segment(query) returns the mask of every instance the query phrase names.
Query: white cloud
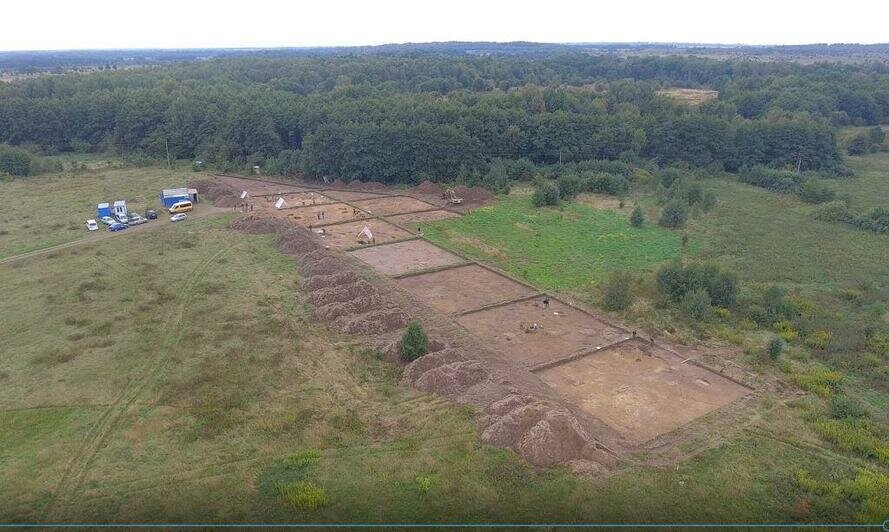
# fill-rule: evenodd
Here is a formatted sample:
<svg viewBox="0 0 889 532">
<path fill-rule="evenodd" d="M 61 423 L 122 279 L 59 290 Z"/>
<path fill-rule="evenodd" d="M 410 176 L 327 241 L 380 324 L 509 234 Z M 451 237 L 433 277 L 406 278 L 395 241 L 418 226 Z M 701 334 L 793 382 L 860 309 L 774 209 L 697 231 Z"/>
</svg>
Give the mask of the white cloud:
<svg viewBox="0 0 889 532">
<path fill-rule="evenodd" d="M 889 2 L 848 1 L 841 4 L 812 1 L 751 0 L 730 3 L 711 0 L 611 1 L 529 1 L 439 0 L 435 2 L 379 0 L 323 0 L 310 2 L 259 0 L 233 2 L 201 0 L 158 0 L 138 2 L 98 0 L 26 2 L 13 0 L 0 8 L 0 50 L 112 48 L 247 47 L 345 45 L 464 40 L 563 42 L 623 42 L 632 41 L 779 44 L 826 42 L 889 42 Z"/>
</svg>

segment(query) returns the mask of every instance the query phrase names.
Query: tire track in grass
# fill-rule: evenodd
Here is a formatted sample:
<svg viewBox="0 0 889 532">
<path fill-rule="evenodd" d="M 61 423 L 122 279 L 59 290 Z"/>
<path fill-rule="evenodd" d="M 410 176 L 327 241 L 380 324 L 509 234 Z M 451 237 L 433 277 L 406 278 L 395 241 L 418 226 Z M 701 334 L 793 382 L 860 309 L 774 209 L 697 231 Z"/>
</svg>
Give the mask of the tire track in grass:
<svg viewBox="0 0 889 532">
<path fill-rule="evenodd" d="M 178 291 L 180 302 L 174 311 L 169 314 L 163 325 L 163 330 L 171 331 L 163 338 L 161 352 L 154 362 L 148 364 L 143 372 L 144 376 L 133 385 L 127 388 L 103 414 L 87 435 L 79 450 L 68 463 L 51 499 L 42 513 L 57 518 L 64 517 L 56 512 L 63 508 L 78 491 L 88 474 L 93 461 L 105 444 L 108 437 L 142 392 L 157 379 L 169 358 L 173 347 L 178 344 L 182 337 L 181 325 L 185 310 L 190 300 L 189 296 L 211 265 L 232 248 L 233 244 L 228 244 L 210 257 L 200 263 L 191 273 L 184 283 L 182 289 Z"/>
</svg>

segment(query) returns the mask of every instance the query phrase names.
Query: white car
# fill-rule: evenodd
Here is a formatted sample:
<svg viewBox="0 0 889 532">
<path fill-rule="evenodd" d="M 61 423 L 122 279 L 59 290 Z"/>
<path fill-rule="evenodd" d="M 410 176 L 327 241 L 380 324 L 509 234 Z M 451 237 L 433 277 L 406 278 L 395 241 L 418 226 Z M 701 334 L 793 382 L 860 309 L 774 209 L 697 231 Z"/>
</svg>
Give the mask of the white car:
<svg viewBox="0 0 889 532">
<path fill-rule="evenodd" d="M 173 222 L 182 221 L 186 220 L 187 216 L 185 213 L 178 213 L 171 216 L 170 219 Z"/>
<path fill-rule="evenodd" d="M 86 226 L 89 232 L 90 231 L 94 231 L 98 230 L 98 225 L 95 219 L 90 219 L 86 221 Z"/>
<path fill-rule="evenodd" d="M 104 216 L 99 219 L 106 225 L 110 225 L 117 222 L 114 219 L 109 216 Z"/>
</svg>

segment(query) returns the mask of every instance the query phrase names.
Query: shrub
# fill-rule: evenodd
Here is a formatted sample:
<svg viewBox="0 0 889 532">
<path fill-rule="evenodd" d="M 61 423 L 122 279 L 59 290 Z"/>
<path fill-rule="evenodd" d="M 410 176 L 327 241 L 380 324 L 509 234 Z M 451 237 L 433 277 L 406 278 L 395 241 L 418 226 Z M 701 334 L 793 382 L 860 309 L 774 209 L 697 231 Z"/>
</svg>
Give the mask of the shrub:
<svg viewBox="0 0 889 532">
<path fill-rule="evenodd" d="M 533 205 L 538 207 L 545 206 L 554 206 L 559 204 L 559 189 L 556 183 L 545 179 L 541 179 L 536 182 L 532 200 Z"/>
<path fill-rule="evenodd" d="M 624 195 L 630 190 L 629 182 L 624 176 L 601 173 L 602 174 L 595 174 L 587 178 L 585 187 L 590 192 L 613 195 L 617 196 Z"/>
<path fill-rule="evenodd" d="M 687 214 L 684 207 L 677 203 L 670 203 L 663 210 L 659 223 L 662 227 L 673 228 L 680 228 L 684 227 L 687 219 Z"/>
<path fill-rule="evenodd" d="M 426 354 L 428 349 L 428 339 L 419 322 L 412 322 L 406 329 L 398 344 L 398 350 L 403 360 L 412 361 Z"/>
<path fill-rule="evenodd" d="M 761 166 L 755 166 L 741 169 L 739 176 L 740 181 L 748 184 L 777 192 L 795 194 L 799 192 L 803 180 L 803 176 L 794 172 L 776 170 Z"/>
<path fill-rule="evenodd" d="M 769 342 L 767 348 L 767 354 L 772 361 L 777 360 L 782 352 L 784 347 L 784 343 L 782 339 L 777 337 L 773 337 Z"/>
<path fill-rule="evenodd" d="M 673 168 L 667 168 L 662 170 L 659 176 L 659 182 L 663 188 L 668 189 L 672 187 L 674 183 L 680 180 L 682 175 L 679 169 Z"/>
<path fill-rule="evenodd" d="M 640 206 L 636 205 L 633 210 L 630 217 L 630 222 L 632 226 L 638 228 L 642 226 L 644 222 L 644 214 Z"/>
<path fill-rule="evenodd" d="M 708 212 L 712 210 L 716 206 L 717 202 L 717 198 L 714 192 L 707 192 L 704 196 L 702 200 L 702 204 L 701 206 L 704 212 Z"/>
<path fill-rule="evenodd" d="M 279 494 L 295 509 L 301 512 L 311 512 L 327 504 L 327 496 L 324 489 L 316 485 L 310 481 L 305 480 L 292 483 L 279 483 L 277 486 Z"/>
<path fill-rule="evenodd" d="M 560 199 L 569 200 L 573 199 L 581 192 L 584 185 L 583 181 L 577 176 L 572 174 L 561 175 L 557 180 L 558 194 Z"/>
<path fill-rule="evenodd" d="M 4 144 L 0 144 L 0 174 L 4 173 L 16 177 L 28 176 L 34 173 L 36 164 L 35 157 L 29 152 L 23 149 Z"/>
<path fill-rule="evenodd" d="M 680 306 L 685 313 L 697 320 L 706 320 L 712 316 L 712 306 L 710 297 L 706 290 L 702 288 L 697 288 L 686 293 L 681 300 Z"/>
<path fill-rule="evenodd" d="M 698 289 L 702 289 L 706 291 L 712 303 L 722 307 L 729 307 L 736 302 L 738 287 L 738 280 L 736 274 L 721 269 L 715 265 L 703 264 L 694 264 L 686 266 L 677 261 L 661 267 L 656 274 L 656 278 L 659 290 L 676 302 L 680 301 L 688 292 Z"/>
<path fill-rule="evenodd" d="M 867 214 L 855 217 L 851 222 L 858 228 L 880 233 L 889 233 L 889 207 L 876 207 Z"/>
<path fill-rule="evenodd" d="M 869 458 L 874 458 L 883 463 L 889 463 L 889 445 L 879 438 L 871 421 L 867 419 L 856 418 L 842 420 L 826 419 L 815 422 L 814 427 L 819 435 L 832 443 L 842 450 L 855 452 Z"/>
<path fill-rule="evenodd" d="M 816 365 L 801 373 L 797 373 L 793 374 L 792 379 L 802 388 L 823 397 L 827 397 L 831 396 L 836 387 L 840 385 L 844 379 L 844 375 L 840 372 L 825 367 L 820 365 Z"/>
<path fill-rule="evenodd" d="M 808 179 L 801 185 L 799 195 L 803 202 L 819 204 L 833 201 L 835 198 L 835 193 L 833 190 L 823 183 L 814 179 Z"/>
<path fill-rule="evenodd" d="M 603 282 L 603 306 L 608 310 L 614 311 L 623 310 L 629 307 L 633 298 L 631 286 L 631 279 L 629 275 L 625 273 L 615 273 Z"/>
<path fill-rule="evenodd" d="M 842 201 L 832 201 L 823 204 L 811 211 L 811 217 L 817 220 L 838 223 L 847 223 L 854 219 L 846 204 Z"/>
<path fill-rule="evenodd" d="M 819 329 L 812 332 L 806 339 L 806 343 L 810 348 L 822 351 L 828 347 L 832 336 L 828 330 Z"/>
<path fill-rule="evenodd" d="M 690 186 L 686 192 L 686 197 L 687 203 L 691 206 L 695 205 L 703 200 L 703 191 L 700 185 L 695 184 L 695 185 Z"/>
<path fill-rule="evenodd" d="M 798 338 L 799 334 L 793 324 L 788 321 L 783 320 L 773 323 L 773 327 L 780 336 L 783 341 L 789 343 L 794 341 Z"/>
<path fill-rule="evenodd" d="M 830 398 L 830 413 L 833 418 L 838 419 L 861 418 L 869 417 L 869 413 L 865 406 L 859 401 L 853 398 L 841 395 L 836 395 Z"/>
</svg>

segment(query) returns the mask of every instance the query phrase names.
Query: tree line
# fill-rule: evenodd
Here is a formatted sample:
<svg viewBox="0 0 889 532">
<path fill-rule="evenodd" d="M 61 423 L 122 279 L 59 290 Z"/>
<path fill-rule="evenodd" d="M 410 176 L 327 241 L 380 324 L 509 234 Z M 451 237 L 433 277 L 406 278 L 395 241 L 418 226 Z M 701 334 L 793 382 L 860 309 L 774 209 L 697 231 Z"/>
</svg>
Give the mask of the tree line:
<svg viewBox="0 0 889 532">
<path fill-rule="evenodd" d="M 712 60 L 692 57 L 630 57 L 554 54 L 544 57 L 480 57 L 392 54 L 286 58 L 230 58 L 145 69 L 38 78 L 0 85 L 0 141 L 45 153 L 103 151 L 162 158 L 199 159 L 219 168 L 238 169 L 256 164 L 273 173 L 398 182 L 487 175 L 494 160 L 524 160 L 540 165 L 598 160 L 651 160 L 658 164 L 714 167 L 732 172 L 751 166 L 825 172 L 842 172 L 842 161 L 836 145 L 835 127 L 847 124 L 873 124 L 889 120 L 889 73 L 884 65 L 809 65 Z M 693 108 L 656 93 L 668 85 L 716 87 L 719 98 Z"/>
</svg>

